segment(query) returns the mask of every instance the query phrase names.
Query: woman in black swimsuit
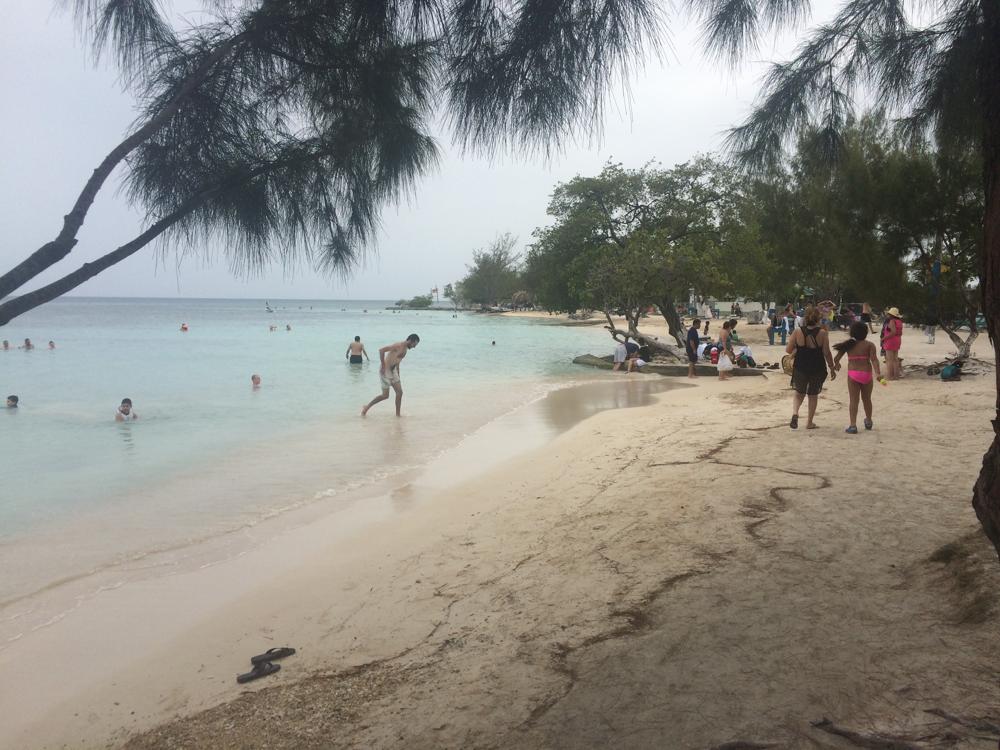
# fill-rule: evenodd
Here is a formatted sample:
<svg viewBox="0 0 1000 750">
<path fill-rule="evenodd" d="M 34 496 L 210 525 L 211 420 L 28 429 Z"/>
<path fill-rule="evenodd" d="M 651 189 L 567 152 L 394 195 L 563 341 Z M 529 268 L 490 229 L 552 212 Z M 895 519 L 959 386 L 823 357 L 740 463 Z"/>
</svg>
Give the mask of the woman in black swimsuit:
<svg viewBox="0 0 1000 750">
<path fill-rule="evenodd" d="M 818 402 L 818 396 L 827 377 L 829 364 L 829 374 L 832 381 L 835 377 L 834 364 L 827 331 L 820 327 L 820 311 L 811 306 L 805 312 L 803 327 L 795 330 L 786 347 L 787 353 L 794 354 L 794 360 L 791 383 L 795 391 L 793 399 L 793 415 L 790 421 L 791 429 L 797 429 L 799 412 L 802 403 L 808 396 L 808 408 L 807 429 L 815 429 L 814 417 Z"/>
</svg>

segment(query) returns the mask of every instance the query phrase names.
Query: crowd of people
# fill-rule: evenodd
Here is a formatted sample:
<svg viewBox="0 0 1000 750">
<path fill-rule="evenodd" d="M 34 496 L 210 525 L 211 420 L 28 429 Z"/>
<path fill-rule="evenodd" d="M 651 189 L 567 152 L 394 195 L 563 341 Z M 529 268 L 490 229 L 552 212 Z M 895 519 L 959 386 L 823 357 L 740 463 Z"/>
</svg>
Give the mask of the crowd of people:
<svg viewBox="0 0 1000 750">
<path fill-rule="evenodd" d="M 819 395 L 827 381 L 833 381 L 841 370 L 843 358 L 847 359 L 847 384 L 849 399 L 849 415 L 848 434 L 858 434 L 858 410 L 864 409 L 863 428 L 869 430 L 874 429 L 872 394 L 875 382 L 884 384 L 903 377 L 899 354 L 904 330 L 903 317 L 897 307 L 891 307 L 884 311 L 878 347 L 868 337 L 875 333 L 873 313 L 869 304 L 862 303 L 860 313 L 843 306 L 839 311 L 832 301 L 826 300 L 798 309 L 789 303 L 783 310 L 771 310 L 766 322 L 769 345 L 774 346 L 779 340 L 790 359 L 791 388 L 794 392 L 789 427 L 798 429 L 801 406 L 806 403 L 805 429 L 816 429 L 815 416 Z M 719 380 L 728 380 L 737 366 L 756 366 L 752 353 L 736 332 L 738 319 L 724 320 L 716 342 L 708 338 L 708 319 L 693 317 L 685 338 L 685 349 L 688 361 L 688 378 L 696 378 L 698 361 L 707 360 L 715 364 Z M 627 339 L 618 343 L 613 358 L 615 371 L 625 367 L 628 372 L 641 368 L 648 359 L 641 356 L 639 345 Z M 845 324 L 850 338 L 831 346 L 830 331 L 840 329 Z M 739 306 L 734 303 L 731 311 L 736 314 Z M 880 357 L 884 357 L 884 372 Z"/>
</svg>

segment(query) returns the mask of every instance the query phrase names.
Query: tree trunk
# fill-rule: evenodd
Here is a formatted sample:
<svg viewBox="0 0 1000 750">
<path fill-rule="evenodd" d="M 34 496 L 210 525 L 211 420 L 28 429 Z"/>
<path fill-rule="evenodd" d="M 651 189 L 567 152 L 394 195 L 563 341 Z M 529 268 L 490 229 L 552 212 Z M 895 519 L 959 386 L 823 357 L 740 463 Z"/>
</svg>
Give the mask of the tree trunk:
<svg viewBox="0 0 1000 750">
<path fill-rule="evenodd" d="M 677 312 L 673 298 L 666 297 L 659 302 L 659 309 L 667 324 L 669 334 L 675 338 L 678 347 L 685 347 L 685 332 L 683 328 L 683 324 Z"/>
<path fill-rule="evenodd" d="M 979 76 L 983 111 L 983 145 L 985 194 L 984 247 L 980 285 L 983 297 L 983 305 L 989 337 L 994 346 L 996 367 L 997 391 L 993 423 L 994 439 L 983 460 L 982 468 L 974 488 L 973 506 L 986 534 L 1000 555 L 1000 352 L 998 348 L 1000 332 L 1000 4 L 995 0 L 980 0 L 984 23 L 981 50 L 982 57 Z"/>
<path fill-rule="evenodd" d="M 979 331 L 974 328 L 974 321 L 973 328 L 970 332 L 969 336 L 963 341 L 961 337 L 952 329 L 943 325 L 941 326 L 952 342 L 956 347 L 958 353 L 957 355 L 959 359 L 968 359 L 971 355 L 971 349 L 973 344 L 979 335 Z"/>
</svg>

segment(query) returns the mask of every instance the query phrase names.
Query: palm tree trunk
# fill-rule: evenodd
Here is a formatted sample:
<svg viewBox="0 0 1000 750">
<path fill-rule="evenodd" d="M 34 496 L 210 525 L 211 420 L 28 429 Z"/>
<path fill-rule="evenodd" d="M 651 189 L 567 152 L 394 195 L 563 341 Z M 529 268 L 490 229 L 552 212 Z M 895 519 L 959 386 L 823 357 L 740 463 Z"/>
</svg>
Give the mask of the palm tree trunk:
<svg viewBox="0 0 1000 750">
<path fill-rule="evenodd" d="M 998 346 L 1000 342 L 1000 4 L 993 0 L 980 0 L 985 27 L 981 44 L 983 59 L 980 74 L 983 114 L 984 137 L 983 141 L 985 189 L 984 247 L 981 276 L 984 312 L 989 336 L 994 346 L 996 367 L 995 374 L 997 381 L 996 412 L 993 419 L 994 439 L 983 460 L 983 465 L 974 489 L 973 506 L 985 532 L 1000 554 L 1000 350 Z"/>
</svg>

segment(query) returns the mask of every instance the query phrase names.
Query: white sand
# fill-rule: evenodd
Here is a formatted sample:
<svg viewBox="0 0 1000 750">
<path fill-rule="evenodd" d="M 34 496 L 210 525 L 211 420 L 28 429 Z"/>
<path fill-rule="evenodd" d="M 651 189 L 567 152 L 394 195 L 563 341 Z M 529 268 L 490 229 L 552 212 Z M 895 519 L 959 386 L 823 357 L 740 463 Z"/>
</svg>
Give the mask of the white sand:
<svg viewBox="0 0 1000 750">
<path fill-rule="evenodd" d="M 875 432 L 846 436 L 846 386 L 839 379 L 821 400 L 817 432 L 789 431 L 787 378 L 776 376 L 719 382 L 712 377 L 657 397 L 656 405 L 601 412 L 529 455 L 518 456 L 447 491 L 418 481 L 378 503 L 288 531 L 235 561 L 102 593 L 63 619 L 0 651 L 0 700 L 8 724 L 0 746 L 15 748 L 116 745 L 130 733 L 178 716 L 187 717 L 133 741 L 133 747 L 706 747 L 733 740 L 779 743 L 783 747 L 847 747 L 809 724 L 825 717 L 859 732 L 915 736 L 953 732 L 963 747 L 984 747 L 971 730 L 923 712 L 932 706 L 962 716 L 997 716 L 1000 566 L 979 530 L 969 502 L 971 486 L 990 436 L 991 376 L 946 384 L 919 374 L 876 391 Z M 285 643 L 299 649 L 278 674 L 242 689 L 233 680 L 252 654 Z M 944 335 L 933 348 L 912 334 L 903 343 L 907 364 L 945 352 Z"/>
</svg>

